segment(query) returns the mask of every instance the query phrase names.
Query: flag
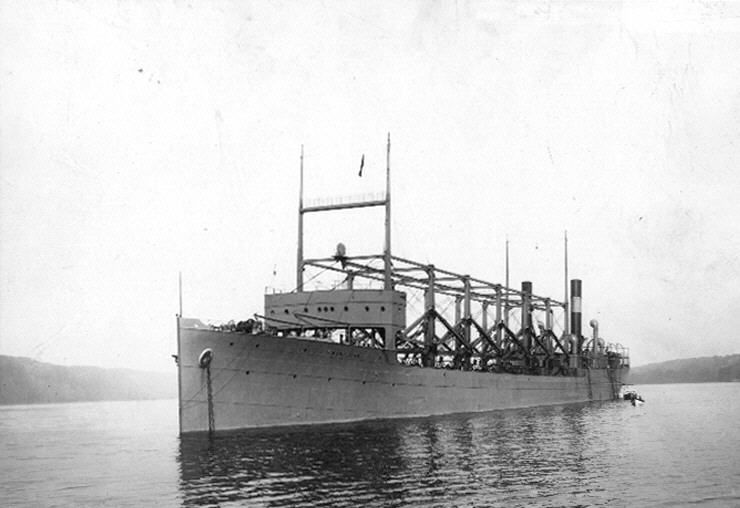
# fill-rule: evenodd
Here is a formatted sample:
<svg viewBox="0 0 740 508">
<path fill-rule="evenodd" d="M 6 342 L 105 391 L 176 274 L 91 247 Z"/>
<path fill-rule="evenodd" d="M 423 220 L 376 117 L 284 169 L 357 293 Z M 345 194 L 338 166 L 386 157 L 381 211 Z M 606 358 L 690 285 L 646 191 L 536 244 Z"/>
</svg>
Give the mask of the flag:
<svg viewBox="0 0 740 508">
<path fill-rule="evenodd" d="M 364 154 L 362 154 L 358 176 L 362 178 L 362 174 L 364 166 Z"/>
</svg>

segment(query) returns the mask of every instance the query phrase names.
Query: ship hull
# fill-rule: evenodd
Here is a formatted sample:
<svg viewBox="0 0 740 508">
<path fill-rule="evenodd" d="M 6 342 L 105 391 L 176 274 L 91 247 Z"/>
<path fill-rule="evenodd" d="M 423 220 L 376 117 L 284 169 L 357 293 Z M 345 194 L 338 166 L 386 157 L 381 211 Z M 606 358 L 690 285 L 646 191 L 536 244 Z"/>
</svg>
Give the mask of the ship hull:
<svg viewBox="0 0 740 508">
<path fill-rule="evenodd" d="M 178 332 L 178 364 L 180 433 L 288 425 L 327 423 L 389 418 L 414 417 L 594 401 L 612 400 L 624 381 L 622 369 L 593 369 L 580 376 L 540 376 L 413 367 L 400 365 L 392 352 L 379 349 L 358 347 L 308 339 L 222 331 L 180 324 Z M 211 364 L 206 368 L 199 366 L 199 357 L 206 348 L 213 351 Z"/>
</svg>

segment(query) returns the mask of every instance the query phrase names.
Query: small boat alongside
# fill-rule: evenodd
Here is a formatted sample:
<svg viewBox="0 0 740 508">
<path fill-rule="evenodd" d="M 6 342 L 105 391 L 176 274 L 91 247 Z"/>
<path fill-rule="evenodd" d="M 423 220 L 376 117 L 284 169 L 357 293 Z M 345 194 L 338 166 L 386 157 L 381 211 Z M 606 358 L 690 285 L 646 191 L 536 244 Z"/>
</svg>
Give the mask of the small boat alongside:
<svg viewBox="0 0 740 508">
<path fill-rule="evenodd" d="M 642 405 L 645 402 L 641 395 L 640 395 L 634 390 L 629 390 L 624 392 L 623 399 L 630 402 L 634 406 Z"/>
</svg>

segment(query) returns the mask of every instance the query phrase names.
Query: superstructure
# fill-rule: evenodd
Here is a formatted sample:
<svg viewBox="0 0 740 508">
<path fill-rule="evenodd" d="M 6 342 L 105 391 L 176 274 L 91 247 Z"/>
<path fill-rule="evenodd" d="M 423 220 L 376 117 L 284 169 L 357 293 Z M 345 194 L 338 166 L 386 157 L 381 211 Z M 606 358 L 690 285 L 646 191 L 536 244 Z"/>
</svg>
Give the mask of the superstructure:
<svg viewBox="0 0 740 508">
<path fill-rule="evenodd" d="M 581 280 L 566 282 L 563 301 L 535 294 L 528 280 L 518 289 L 391 255 L 390 136 L 386 153 L 386 189 L 383 195 L 362 199 L 303 202 L 303 150 L 301 156 L 296 289 L 287 293 L 271 292 L 265 295 L 264 313 L 234 323 L 216 325 L 178 315 L 178 370 L 181 433 L 267 426 L 322 423 L 381 418 L 408 417 L 616 399 L 629 369 L 629 352 L 619 344 L 606 342 L 600 335 L 597 321 L 591 320 L 592 336 L 582 334 Z M 341 243 L 330 257 L 306 259 L 303 252 L 305 214 L 379 206 L 385 209 L 384 246 L 382 254 L 349 256 Z M 341 282 L 330 289 L 306 289 L 308 274 L 335 273 Z M 420 311 L 413 315 L 408 301 L 419 303 Z"/>
</svg>

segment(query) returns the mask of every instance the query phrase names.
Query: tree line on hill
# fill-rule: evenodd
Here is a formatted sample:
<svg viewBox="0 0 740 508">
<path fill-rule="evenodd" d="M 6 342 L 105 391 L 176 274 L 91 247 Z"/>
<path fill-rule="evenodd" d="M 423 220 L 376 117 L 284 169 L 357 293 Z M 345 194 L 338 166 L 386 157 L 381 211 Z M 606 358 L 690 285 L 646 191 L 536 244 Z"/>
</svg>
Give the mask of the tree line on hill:
<svg viewBox="0 0 740 508">
<path fill-rule="evenodd" d="M 740 381 L 740 353 L 735 355 L 706 357 L 674 360 L 630 368 L 629 382 L 635 384 L 672 383 L 724 382 Z"/>
<path fill-rule="evenodd" d="M 108 369 L 96 367 L 76 366 L 72 367 L 49 364 L 26 358 L 0 355 L 0 404 L 21 404 L 112 400 L 162 399 L 176 397 L 177 385 L 176 373 L 163 373 L 139 371 L 130 369 Z"/>
<path fill-rule="evenodd" d="M 21 404 L 112 400 L 162 399 L 176 397 L 177 385 L 176 373 L 163 373 L 139 371 L 130 369 L 109 369 L 79 366 L 72 367 L 49 364 L 26 358 L 0 355 L 0 404 Z M 629 382 L 633 384 L 714 382 L 740 381 L 740 354 L 675 360 L 635 367 L 630 370 Z"/>
</svg>

